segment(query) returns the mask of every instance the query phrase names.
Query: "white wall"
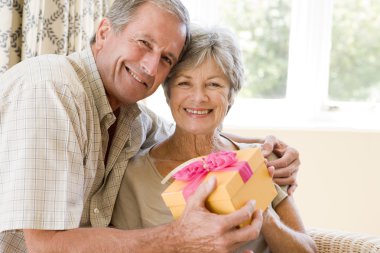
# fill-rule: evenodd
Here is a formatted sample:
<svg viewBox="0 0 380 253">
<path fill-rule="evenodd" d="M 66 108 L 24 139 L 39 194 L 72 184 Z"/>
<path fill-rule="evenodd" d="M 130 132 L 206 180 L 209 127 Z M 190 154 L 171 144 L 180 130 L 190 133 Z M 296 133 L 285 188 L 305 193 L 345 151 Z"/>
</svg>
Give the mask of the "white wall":
<svg viewBox="0 0 380 253">
<path fill-rule="evenodd" d="M 298 175 L 299 185 L 294 195 L 306 227 L 317 227 L 369 233 L 380 236 L 380 131 L 374 131 L 370 132 L 329 130 L 257 129 L 225 129 L 226 132 L 231 132 L 246 136 L 264 136 L 271 133 L 300 151 L 302 164 Z"/>
</svg>

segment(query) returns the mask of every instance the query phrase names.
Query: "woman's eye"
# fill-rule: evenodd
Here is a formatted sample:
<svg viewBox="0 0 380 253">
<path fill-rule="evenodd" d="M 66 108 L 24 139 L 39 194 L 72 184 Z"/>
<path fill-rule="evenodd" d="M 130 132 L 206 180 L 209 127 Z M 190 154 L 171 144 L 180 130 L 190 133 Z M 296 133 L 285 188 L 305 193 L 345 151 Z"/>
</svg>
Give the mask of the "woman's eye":
<svg viewBox="0 0 380 253">
<path fill-rule="evenodd" d="M 189 86 L 189 83 L 187 82 L 180 82 L 176 85 L 184 87 Z"/>
<path fill-rule="evenodd" d="M 213 82 L 209 84 L 210 87 L 217 88 L 222 87 L 220 84 Z"/>
</svg>

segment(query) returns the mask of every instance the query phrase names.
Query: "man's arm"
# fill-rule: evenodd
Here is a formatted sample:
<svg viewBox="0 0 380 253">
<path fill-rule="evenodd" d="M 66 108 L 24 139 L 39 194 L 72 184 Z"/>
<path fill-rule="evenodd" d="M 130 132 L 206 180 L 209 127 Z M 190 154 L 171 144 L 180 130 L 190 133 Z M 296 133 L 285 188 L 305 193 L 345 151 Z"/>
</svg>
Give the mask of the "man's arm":
<svg viewBox="0 0 380 253">
<path fill-rule="evenodd" d="M 288 194 L 291 195 L 295 190 L 297 186 L 297 175 L 300 165 L 299 152 L 295 149 L 289 146 L 285 143 L 278 139 L 274 136 L 268 136 L 264 139 L 244 137 L 230 134 L 222 133 L 233 140 L 237 142 L 246 143 L 258 143 L 262 144 L 262 149 L 264 157 L 268 158 L 271 153 L 274 153 L 279 158 L 268 162 L 268 166 L 274 166 L 275 170 L 273 178 L 274 182 L 281 186 L 289 185 Z"/>
<path fill-rule="evenodd" d="M 205 208 L 204 203 L 209 194 L 216 188 L 216 180 L 213 178 L 201 185 L 190 199 L 183 215 L 177 221 L 157 227 L 138 230 L 118 230 L 110 228 L 81 228 L 64 231 L 24 230 L 27 247 L 30 253 L 39 252 L 115 252 L 182 252 L 186 253 L 195 252 L 230 252 L 238 247 L 247 241 L 256 239 L 259 234 L 262 223 L 262 213 L 258 210 L 254 211 L 254 204 L 250 202 L 240 210 L 227 215 L 219 215 L 211 213 Z M 253 216 L 252 224 L 238 229 L 239 225 Z"/>
</svg>

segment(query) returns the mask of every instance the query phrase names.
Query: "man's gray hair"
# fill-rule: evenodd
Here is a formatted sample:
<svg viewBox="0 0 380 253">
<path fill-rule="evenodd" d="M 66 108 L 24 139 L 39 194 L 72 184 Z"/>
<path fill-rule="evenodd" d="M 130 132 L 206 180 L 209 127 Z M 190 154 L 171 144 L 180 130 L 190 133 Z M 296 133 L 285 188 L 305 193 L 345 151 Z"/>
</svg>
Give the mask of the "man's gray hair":
<svg viewBox="0 0 380 253">
<path fill-rule="evenodd" d="M 142 5 L 146 3 L 152 3 L 174 15 L 186 26 L 186 34 L 185 49 L 189 41 L 189 24 L 190 20 L 188 12 L 186 8 L 180 0 L 115 0 L 109 10 L 105 16 L 110 21 L 113 31 L 116 33 L 123 31 L 126 26 L 134 19 L 137 9 Z M 96 41 L 95 34 L 91 39 L 90 43 L 92 44 Z M 148 12 L 146 15 L 150 15 Z"/>
<path fill-rule="evenodd" d="M 244 80 L 244 67 L 240 48 L 234 34 L 224 28 L 217 27 L 203 28 L 193 24 L 190 28 L 190 43 L 185 51 L 181 60 L 171 71 L 163 84 L 163 88 L 165 92 L 166 97 L 170 99 L 169 86 L 171 82 L 181 71 L 192 69 L 198 66 L 208 59 L 213 59 L 230 81 L 231 86 L 229 96 L 230 103 L 232 104 L 235 96 L 241 88 Z"/>
</svg>

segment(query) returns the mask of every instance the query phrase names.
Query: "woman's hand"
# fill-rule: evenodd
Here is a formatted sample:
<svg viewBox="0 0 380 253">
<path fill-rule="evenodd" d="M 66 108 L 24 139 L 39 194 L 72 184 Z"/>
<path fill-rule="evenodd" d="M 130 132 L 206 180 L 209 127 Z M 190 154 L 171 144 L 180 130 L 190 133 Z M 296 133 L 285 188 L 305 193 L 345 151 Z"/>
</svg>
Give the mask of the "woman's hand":
<svg viewBox="0 0 380 253">
<path fill-rule="evenodd" d="M 275 170 L 274 166 L 269 166 L 267 165 L 268 172 L 271 178 L 272 177 L 273 178 Z M 268 164 L 268 162 L 266 159 L 266 164 Z"/>
</svg>

